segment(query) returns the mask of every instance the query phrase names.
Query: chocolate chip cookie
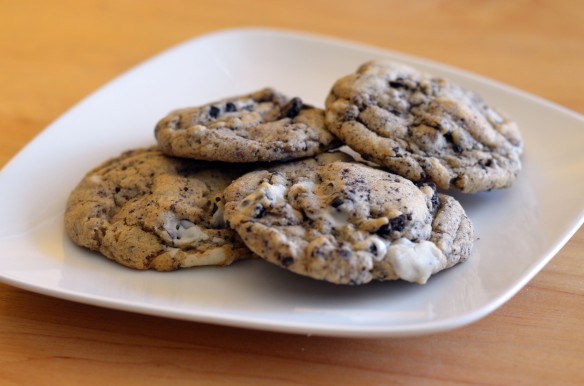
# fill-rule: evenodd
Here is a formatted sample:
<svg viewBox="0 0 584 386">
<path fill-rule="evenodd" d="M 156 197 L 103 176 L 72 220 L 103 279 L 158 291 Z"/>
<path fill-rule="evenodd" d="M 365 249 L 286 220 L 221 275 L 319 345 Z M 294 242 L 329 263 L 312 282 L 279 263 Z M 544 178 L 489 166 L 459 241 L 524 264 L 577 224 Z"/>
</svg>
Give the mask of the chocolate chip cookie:
<svg viewBox="0 0 584 386">
<path fill-rule="evenodd" d="M 156 148 L 131 150 L 106 162 L 88 173 L 71 194 L 66 207 L 65 220 L 66 232 L 76 244 L 98 252 L 123 265 L 140 270 L 151 269 L 165 271 L 204 265 L 227 265 L 238 259 L 252 256 L 234 232 L 225 226 L 223 218 L 223 205 L 222 192 L 239 174 L 203 161 L 186 160 L 167 157 Z"/>
<path fill-rule="evenodd" d="M 392 280 L 399 279 L 424 284 L 431 275 L 467 259 L 470 255 L 473 242 L 473 228 L 461 205 L 452 197 L 437 193 L 434 183 L 416 184 L 402 177 L 355 162 L 340 161 L 329 154 L 329 158 L 308 159 L 249 173 L 236 180 L 224 191 L 226 222 L 236 230 L 250 249 L 264 259 L 298 274 L 338 284 L 362 284 L 374 280 Z"/>
<path fill-rule="evenodd" d="M 414 181 L 431 181 L 444 190 L 452 188 L 469 193 L 507 187 L 513 183 L 521 168 L 522 139 L 516 124 L 488 105 L 475 93 L 446 80 L 422 73 L 408 66 L 386 61 L 378 60 L 363 64 L 355 73 L 339 79 L 332 88 L 326 100 L 326 126 L 341 140 L 366 158 L 395 173 Z"/>
<path fill-rule="evenodd" d="M 273 89 L 267 88 L 247 95 L 230 98 L 197 107 L 175 110 L 157 123 L 155 130 L 155 136 L 161 149 L 165 154 L 201 160 L 232 162 L 237 163 L 279 161 L 312 156 L 322 152 L 333 142 L 334 136 L 324 128 L 324 110 L 305 105 L 299 97 L 289 99 Z"/>
</svg>

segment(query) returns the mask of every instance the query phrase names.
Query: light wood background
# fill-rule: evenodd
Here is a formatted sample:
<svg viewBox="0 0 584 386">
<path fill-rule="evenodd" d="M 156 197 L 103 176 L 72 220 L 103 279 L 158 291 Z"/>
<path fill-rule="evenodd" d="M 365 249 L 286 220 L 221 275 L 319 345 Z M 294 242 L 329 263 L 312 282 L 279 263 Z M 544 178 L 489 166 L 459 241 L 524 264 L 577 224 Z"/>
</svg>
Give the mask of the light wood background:
<svg viewBox="0 0 584 386">
<path fill-rule="evenodd" d="M 582 228 L 551 262 L 521 292 L 493 314 L 465 328 L 437 335 L 403 339 L 346 339 L 298 336 L 190 323 L 109 310 L 46 297 L 0 284 L 0 385 L 93 384 L 97 385 L 224 384 L 284 385 L 383 384 L 450 384 L 519 385 L 584 384 L 584 232 Z M 248 26 L 274 27 L 312 32 L 361 42 L 428 58 L 490 77 L 584 113 L 584 1 L 484 1 L 458 0 L 393 1 L 371 0 L 349 1 L 178 1 L 32 1 L 0 0 L 0 167 L 6 163 L 39 132 L 71 106 L 104 83 L 165 48 L 195 36 L 220 29 Z"/>
</svg>

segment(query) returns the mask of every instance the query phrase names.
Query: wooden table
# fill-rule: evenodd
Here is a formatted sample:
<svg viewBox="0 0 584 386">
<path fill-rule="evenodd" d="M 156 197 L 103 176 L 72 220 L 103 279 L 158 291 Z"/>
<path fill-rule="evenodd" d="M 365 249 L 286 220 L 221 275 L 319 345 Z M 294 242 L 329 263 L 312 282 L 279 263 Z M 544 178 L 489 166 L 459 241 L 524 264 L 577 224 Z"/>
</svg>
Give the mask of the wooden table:
<svg viewBox="0 0 584 386">
<path fill-rule="evenodd" d="M 549 265 L 509 302 L 481 321 L 452 332 L 407 339 L 347 339 L 298 336 L 191 323 L 104 309 L 51 298 L 0 284 L 0 384 L 100 384 L 322 384 L 442 383 L 447 384 L 584 384 L 584 229 L 580 229 Z M 490 77 L 584 113 L 584 1 L 384 1 L 378 0 L 344 1 L 177 1 L 13 1 L 0 2 L 0 167 L 45 127 L 83 97 L 117 75 L 163 49 L 194 36 L 220 29 L 247 26 L 264 26 L 298 30 L 339 37 L 425 57 Z"/>
</svg>

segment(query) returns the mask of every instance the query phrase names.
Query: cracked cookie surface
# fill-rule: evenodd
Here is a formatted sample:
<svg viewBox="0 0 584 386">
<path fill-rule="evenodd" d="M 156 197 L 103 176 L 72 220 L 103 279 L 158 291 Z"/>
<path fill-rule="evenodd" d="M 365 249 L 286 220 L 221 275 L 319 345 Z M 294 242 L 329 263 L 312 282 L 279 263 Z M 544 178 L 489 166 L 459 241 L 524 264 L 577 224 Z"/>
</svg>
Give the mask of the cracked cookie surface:
<svg viewBox="0 0 584 386">
<path fill-rule="evenodd" d="M 229 98 L 202 106 L 175 110 L 158 122 L 155 129 L 155 136 L 162 151 L 169 155 L 211 161 L 238 162 L 261 162 L 280 161 L 311 156 L 323 152 L 333 141 L 334 137 L 324 126 L 324 111 L 304 104 L 300 98 L 289 99 L 273 89 L 267 88 L 247 95 Z"/>
<path fill-rule="evenodd" d="M 156 147 L 128 151 L 106 162 L 89 172 L 70 195 L 66 208 L 65 219 L 66 232 L 76 244 L 98 252 L 123 265 L 140 270 L 151 269 L 166 271 L 202 265 L 227 265 L 237 259 L 252 256 L 234 232 L 226 227 L 223 218 L 223 206 L 222 191 L 242 173 L 229 172 L 208 162 L 165 157 Z"/>
<path fill-rule="evenodd" d="M 338 284 L 362 284 L 374 280 L 402 280 L 424 284 L 431 275 L 467 259 L 470 255 L 473 242 L 473 228 L 461 205 L 452 197 L 438 194 L 434 185 L 430 183 L 417 185 L 402 177 L 355 162 L 346 162 L 345 158 L 338 160 L 329 154 L 329 158 L 318 157 L 252 172 L 239 178 L 225 190 L 225 219 L 239 234 L 250 249 L 265 260 L 299 274 Z"/>
<path fill-rule="evenodd" d="M 363 64 L 357 71 L 338 80 L 332 88 L 326 100 L 326 125 L 338 138 L 366 158 L 395 173 L 414 181 L 432 181 L 441 189 L 453 188 L 468 193 L 507 187 L 513 183 L 521 168 L 522 139 L 517 125 L 489 106 L 476 94 L 446 80 L 422 73 L 408 66 L 386 61 L 378 60 Z"/>
</svg>

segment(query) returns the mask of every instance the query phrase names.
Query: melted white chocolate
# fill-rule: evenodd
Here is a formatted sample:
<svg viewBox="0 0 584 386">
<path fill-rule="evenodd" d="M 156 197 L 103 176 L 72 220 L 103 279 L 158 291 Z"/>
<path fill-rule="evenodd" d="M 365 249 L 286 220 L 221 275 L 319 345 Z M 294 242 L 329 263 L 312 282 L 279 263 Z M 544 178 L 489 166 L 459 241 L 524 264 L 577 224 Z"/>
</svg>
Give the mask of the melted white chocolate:
<svg viewBox="0 0 584 386">
<path fill-rule="evenodd" d="M 178 247 L 191 245 L 203 240 L 207 240 L 210 237 L 204 232 L 202 228 L 187 220 L 178 220 L 174 214 L 175 213 L 168 212 L 164 214 L 164 221 L 163 226 L 174 245 Z"/>
<path fill-rule="evenodd" d="M 425 240 L 414 242 L 404 238 L 401 238 L 389 244 L 385 258 L 388 259 L 397 275 L 404 280 L 421 284 L 425 284 L 429 277 L 433 274 L 445 268 L 447 263 L 446 257 L 443 253 L 433 242 Z"/>
</svg>

